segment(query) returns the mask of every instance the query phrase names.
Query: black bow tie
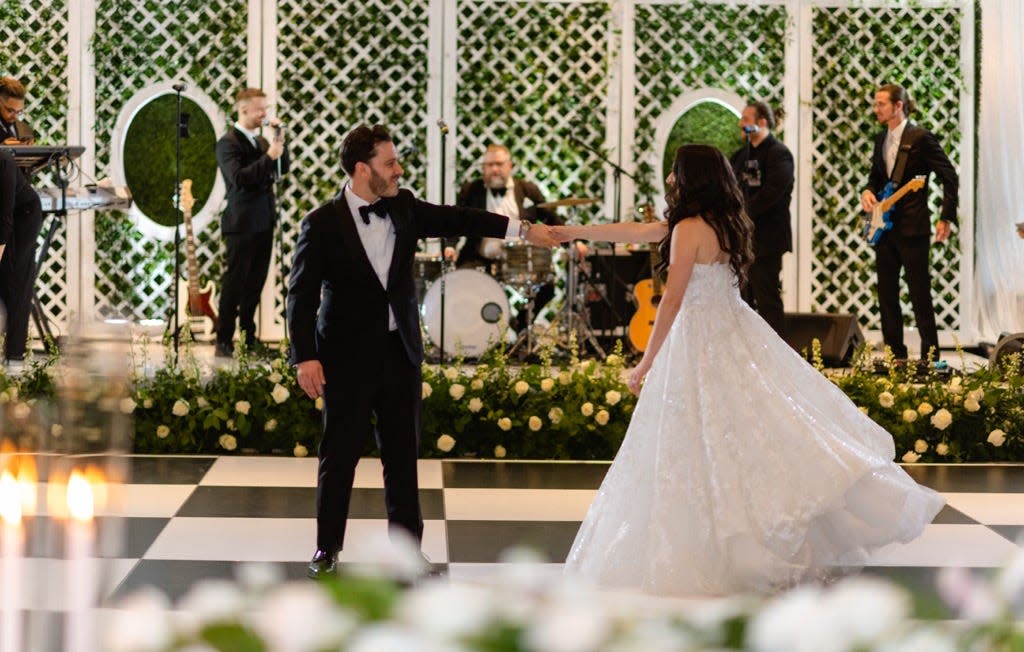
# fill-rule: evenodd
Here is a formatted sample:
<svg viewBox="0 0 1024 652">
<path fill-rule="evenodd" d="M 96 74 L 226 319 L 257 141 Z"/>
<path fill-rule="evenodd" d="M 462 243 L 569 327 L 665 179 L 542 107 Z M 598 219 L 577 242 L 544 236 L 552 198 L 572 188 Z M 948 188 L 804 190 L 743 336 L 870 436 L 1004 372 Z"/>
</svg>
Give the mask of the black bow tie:
<svg viewBox="0 0 1024 652">
<path fill-rule="evenodd" d="M 499 197 L 505 196 L 507 190 L 506 186 L 501 188 L 492 188 L 490 192 Z"/>
<path fill-rule="evenodd" d="M 358 209 L 364 223 L 368 225 L 370 221 L 369 215 L 372 213 L 383 219 L 387 218 L 388 214 L 387 208 L 382 197 L 371 204 L 360 206 Z"/>
</svg>

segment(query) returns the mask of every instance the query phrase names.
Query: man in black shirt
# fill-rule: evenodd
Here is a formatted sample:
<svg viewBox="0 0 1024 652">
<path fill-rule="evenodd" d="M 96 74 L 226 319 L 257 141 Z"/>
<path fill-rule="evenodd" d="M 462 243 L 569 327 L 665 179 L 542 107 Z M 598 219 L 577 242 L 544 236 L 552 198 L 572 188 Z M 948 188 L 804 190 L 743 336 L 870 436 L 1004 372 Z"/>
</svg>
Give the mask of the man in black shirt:
<svg viewBox="0 0 1024 652">
<path fill-rule="evenodd" d="M 754 224 L 754 247 L 755 261 L 750 268 L 748 286 L 742 290 L 743 297 L 778 334 L 783 335 L 784 313 L 780 279 L 783 255 L 792 250 L 792 233 L 789 208 L 794 184 L 794 159 L 788 148 L 771 134 L 777 117 L 766 103 L 756 100 L 743 109 L 739 125 L 748 143 L 732 155 L 730 160 L 744 194 L 746 210 Z"/>
</svg>

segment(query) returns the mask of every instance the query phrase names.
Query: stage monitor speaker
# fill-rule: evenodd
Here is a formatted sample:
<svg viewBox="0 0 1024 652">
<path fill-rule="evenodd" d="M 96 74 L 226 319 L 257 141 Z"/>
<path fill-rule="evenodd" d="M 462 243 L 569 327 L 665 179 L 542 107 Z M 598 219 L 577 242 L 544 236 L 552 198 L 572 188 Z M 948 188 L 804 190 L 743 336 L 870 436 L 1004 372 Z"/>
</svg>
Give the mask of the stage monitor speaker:
<svg viewBox="0 0 1024 652">
<path fill-rule="evenodd" d="M 590 272 L 580 276 L 584 285 L 586 301 L 592 328 L 600 332 L 626 327 L 636 310 L 633 300 L 633 288 L 637 282 L 650 277 L 650 255 L 646 252 L 632 252 L 626 255 L 594 254 L 587 256 Z"/>
<path fill-rule="evenodd" d="M 785 340 L 798 352 L 803 354 L 806 349 L 806 358 L 811 359 L 812 342 L 815 338 L 820 341 L 823 362 L 829 366 L 843 366 L 847 364 L 856 348 L 865 341 L 856 317 L 850 314 L 804 313 L 785 313 Z"/>
</svg>

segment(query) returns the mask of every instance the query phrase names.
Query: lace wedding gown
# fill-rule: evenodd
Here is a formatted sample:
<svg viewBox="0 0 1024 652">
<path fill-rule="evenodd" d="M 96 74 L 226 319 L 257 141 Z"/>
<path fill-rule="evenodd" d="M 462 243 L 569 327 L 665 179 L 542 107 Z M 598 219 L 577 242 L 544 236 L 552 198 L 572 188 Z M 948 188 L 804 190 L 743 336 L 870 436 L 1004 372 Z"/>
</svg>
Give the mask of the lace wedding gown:
<svg viewBox="0 0 1024 652">
<path fill-rule="evenodd" d="M 861 566 L 869 550 L 895 541 L 906 542 L 917 537 L 945 503 L 940 494 L 916 484 L 893 460 L 895 452 L 892 437 L 865 415 L 832 383 L 795 353 L 740 297 L 731 268 L 727 264 L 695 265 L 679 313 L 650 371 L 622 445 L 578 533 L 564 569 L 602 585 L 672 596 L 722 595 L 742 591 L 774 591 L 805 579 L 826 577 L 833 566 Z"/>
</svg>

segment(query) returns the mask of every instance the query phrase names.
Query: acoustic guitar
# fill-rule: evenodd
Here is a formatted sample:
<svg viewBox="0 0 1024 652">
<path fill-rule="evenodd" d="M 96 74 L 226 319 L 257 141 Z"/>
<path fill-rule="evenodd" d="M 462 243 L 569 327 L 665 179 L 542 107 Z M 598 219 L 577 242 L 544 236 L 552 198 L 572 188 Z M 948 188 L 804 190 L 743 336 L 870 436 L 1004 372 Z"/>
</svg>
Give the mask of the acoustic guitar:
<svg viewBox="0 0 1024 652">
<path fill-rule="evenodd" d="M 213 306 L 215 288 L 212 280 L 207 282 L 201 290 L 200 284 L 192 225 L 192 211 L 195 201 L 191 191 L 192 179 L 186 179 L 181 182 L 180 202 L 185 228 L 185 238 L 187 261 L 187 279 L 179 279 L 178 297 L 187 296 L 187 301 L 179 301 L 179 324 L 188 321 L 193 336 L 203 336 L 196 339 L 214 339 L 219 318 Z"/>
<path fill-rule="evenodd" d="M 651 279 L 646 279 L 639 282 L 634 286 L 633 293 L 637 309 L 630 321 L 628 329 L 628 337 L 633 349 L 641 353 L 645 351 L 653 329 L 657 308 L 662 296 L 662 284 L 657 269 L 660 262 L 660 258 L 657 246 L 652 244 L 650 251 Z M 640 208 L 645 222 L 656 222 L 654 206 L 649 203 Z"/>
</svg>

